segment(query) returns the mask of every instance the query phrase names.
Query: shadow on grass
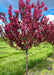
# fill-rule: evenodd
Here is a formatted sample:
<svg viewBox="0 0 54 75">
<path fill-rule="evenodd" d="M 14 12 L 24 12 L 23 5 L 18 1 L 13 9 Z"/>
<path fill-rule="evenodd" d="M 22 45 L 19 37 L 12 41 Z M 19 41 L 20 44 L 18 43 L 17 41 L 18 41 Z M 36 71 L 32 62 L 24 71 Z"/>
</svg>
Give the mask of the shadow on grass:
<svg viewBox="0 0 54 75">
<path fill-rule="evenodd" d="M 38 70 L 39 71 L 44 70 L 42 69 L 52 70 L 52 65 L 51 67 L 52 64 L 53 63 L 48 60 L 43 60 L 43 61 L 36 63 L 35 67 L 36 65 L 36 67 L 33 68 L 34 71 Z"/>
<path fill-rule="evenodd" d="M 29 67 L 30 71 L 29 69 L 29 75 L 36 75 L 36 74 L 38 71 L 38 74 L 37 75 L 41 75 L 40 72 L 41 74 L 41 71 L 45 70 L 51 71 L 53 70 L 52 63 L 53 65 L 53 62 L 46 59 L 41 61 L 40 61 L 36 63 L 32 62 L 34 61 L 30 61 L 31 63 L 30 62 L 31 66 Z M 47 71 L 45 72 L 46 73 L 42 75 L 49 75 L 47 73 Z M 32 67 L 33 63 L 35 66 Z M 35 62 L 36 62 L 36 61 L 35 60 Z"/>
<path fill-rule="evenodd" d="M 14 53 L 6 52 L 0 52 L 0 59 L 5 58 L 7 58 L 11 56 L 21 54 L 26 53 L 24 52 L 12 52 Z"/>
<path fill-rule="evenodd" d="M 0 47 L 0 49 L 3 49 L 7 47 L 5 47 Z"/>
<path fill-rule="evenodd" d="M 28 75 L 40 75 L 40 74 L 41 71 L 44 70 L 52 71 L 53 69 L 52 65 L 53 63 L 54 62 L 47 60 L 49 59 L 44 59 L 42 60 L 41 58 L 40 60 L 36 61 L 38 60 L 33 60 L 35 61 L 31 60 L 30 61 L 28 64 L 29 74 Z M 39 74 L 36 74 L 36 72 L 38 72 Z M 24 75 L 26 75 L 25 73 Z M 48 75 L 47 73 L 46 75 Z M 44 73 L 44 75 L 45 75 L 45 74 Z M 35 73 L 35 74 L 34 74 L 34 73 Z"/>
</svg>

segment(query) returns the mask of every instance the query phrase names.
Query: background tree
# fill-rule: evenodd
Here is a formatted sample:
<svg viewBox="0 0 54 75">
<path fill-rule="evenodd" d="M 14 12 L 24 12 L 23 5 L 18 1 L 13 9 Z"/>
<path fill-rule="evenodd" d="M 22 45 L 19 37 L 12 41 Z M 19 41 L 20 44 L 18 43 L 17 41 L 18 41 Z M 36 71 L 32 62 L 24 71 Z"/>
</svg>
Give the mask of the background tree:
<svg viewBox="0 0 54 75">
<path fill-rule="evenodd" d="M 52 45 L 53 57 L 53 63 L 54 61 L 54 26 L 53 22 L 50 22 L 49 27 L 49 35 L 47 41 L 51 43 Z"/>
<path fill-rule="evenodd" d="M 41 27 L 40 25 L 41 30 L 42 42 L 46 41 L 52 44 L 52 48 L 53 58 L 53 63 L 54 61 L 54 23 L 51 21 L 49 21 L 49 18 L 43 16 L 43 17 L 40 22 Z"/>
<path fill-rule="evenodd" d="M 7 23 L 6 19 L 5 15 L 6 16 L 3 12 L 0 12 L 0 20 L 4 23 L 6 24 Z M 2 24 L 0 24 L 0 38 L 1 36 L 4 40 L 4 33 L 5 33 L 4 29 L 4 25 Z"/>
</svg>

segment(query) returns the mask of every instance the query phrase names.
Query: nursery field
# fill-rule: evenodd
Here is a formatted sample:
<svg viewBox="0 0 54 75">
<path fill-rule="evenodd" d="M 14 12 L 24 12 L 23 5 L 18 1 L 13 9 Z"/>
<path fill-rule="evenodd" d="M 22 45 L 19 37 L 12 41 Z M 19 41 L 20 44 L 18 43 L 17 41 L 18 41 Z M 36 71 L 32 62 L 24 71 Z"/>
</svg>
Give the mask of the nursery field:
<svg viewBox="0 0 54 75">
<path fill-rule="evenodd" d="M 31 47 L 33 48 L 29 49 L 28 54 L 28 63 L 29 75 L 54 75 L 54 64 L 52 60 L 52 48 L 51 44 L 50 44 L 46 42 L 44 43 L 43 43 L 36 47 Z M 25 75 L 26 69 L 26 65 L 25 67 L 26 63 L 26 52 L 25 51 L 17 50 L 13 48 L 12 48 L 6 43 L 4 41 L 0 40 L 0 75 Z"/>
</svg>

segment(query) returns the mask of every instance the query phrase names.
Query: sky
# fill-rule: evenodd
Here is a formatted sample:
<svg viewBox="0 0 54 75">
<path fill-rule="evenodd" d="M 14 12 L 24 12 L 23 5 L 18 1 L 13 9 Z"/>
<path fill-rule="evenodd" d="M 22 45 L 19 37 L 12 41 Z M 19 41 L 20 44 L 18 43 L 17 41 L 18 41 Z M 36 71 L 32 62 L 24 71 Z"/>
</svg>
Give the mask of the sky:
<svg viewBox="0 0 54 75">
<path fill-rule="evenodd" d="M 6 17 L 8 20 L 8 9 L 9 5 L 12 5 L 14 7 L 12 8 L 16 10 L 17 8 L 18 10 L 18 0 L 0 0 L 0 12 L 4 12 L 5 13 L 7 17 Z M 47 6 L 48 7 L 48 11 L 43 13 L 43 14 L 48 15 L 54 15 L 54 0 L 39 0 L 41 1 L 39 2 L 44 1 L 46 7 Z M 36 5 L 37 1 L 38 0 L 31 0 L 31 3 L 35 3 Z M 24 0 L 24 1 L 25 1 L 26 0 Z"/>
</svg>

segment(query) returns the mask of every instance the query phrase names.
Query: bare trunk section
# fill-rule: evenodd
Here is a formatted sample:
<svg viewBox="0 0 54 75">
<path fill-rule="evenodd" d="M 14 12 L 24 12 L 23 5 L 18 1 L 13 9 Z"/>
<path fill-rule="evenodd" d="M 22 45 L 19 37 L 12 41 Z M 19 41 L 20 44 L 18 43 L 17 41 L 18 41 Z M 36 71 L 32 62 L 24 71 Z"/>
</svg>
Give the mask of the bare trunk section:
<svg viewBox="0 0 54 75">
<path fill-rule="evenodd" d="M 26 75 L 28 75 L 28 49 L 26 49 Z"/>
</svg>

